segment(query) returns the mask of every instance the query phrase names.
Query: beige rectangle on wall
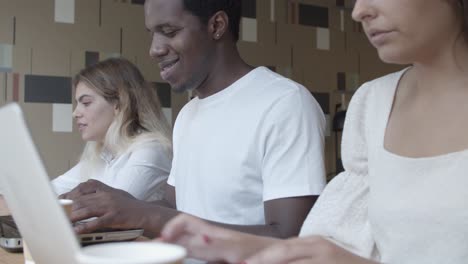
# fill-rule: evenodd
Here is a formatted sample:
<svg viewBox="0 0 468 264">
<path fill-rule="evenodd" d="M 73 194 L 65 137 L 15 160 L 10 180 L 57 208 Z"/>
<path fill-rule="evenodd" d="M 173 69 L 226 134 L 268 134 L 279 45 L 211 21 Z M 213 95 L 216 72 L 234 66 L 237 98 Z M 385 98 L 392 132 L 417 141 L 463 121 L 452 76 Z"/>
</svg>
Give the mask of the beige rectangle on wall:
<svg viewBox="0 0 468 264">
<path fill-rule="evenodd" d="M 327 28 L 317 28 L 317 43 L 316 45 L 317 49 L 322 50 L 330 50 L 330 30 Z"/>
<path fill-rule="evenodd" d="M 169 108 L 166 107 L 162 108 L 162 111 L 166 119 L 172 127 L 173 118 L 172 117 L 172 108 Z"/>
<path fill-rule="evenodd" d="M 241 40 L 249 42 L 257 42 L 257 19 L 251 18 L 242 17 L 241 20 Z"/>
<path fill-rule="evenodd" d="M 55 132 L 72 132 L 73 128 L 72 117 L 72 104 L 53 104 L 53 118 L 52 131 Z"/>
<path fill-rule="evenodd" d="M 11 71 L 12 67 L 12 60 L 13 46 L 9 44 L 6 44 L 0 43 L 0 72 L 7 72 Z"/>
<path fill-rule="evenodd" d="M 343 32 L 345 32 L 345 15 L 344 10 L 340 10 L 340 30 Z"/>
<path fill-rule="evenodd" d="M 69 23 L 73 24 L 75 21 L 75 0 L 55 0 L 55 22 L 64 23 Z"/>
<path fill-rule="evenodd" d="M 275 8 L 275 0 L 270 0 L 270 20 L 271 22 L 275 22 L 276 21 Z"/>
</svg>

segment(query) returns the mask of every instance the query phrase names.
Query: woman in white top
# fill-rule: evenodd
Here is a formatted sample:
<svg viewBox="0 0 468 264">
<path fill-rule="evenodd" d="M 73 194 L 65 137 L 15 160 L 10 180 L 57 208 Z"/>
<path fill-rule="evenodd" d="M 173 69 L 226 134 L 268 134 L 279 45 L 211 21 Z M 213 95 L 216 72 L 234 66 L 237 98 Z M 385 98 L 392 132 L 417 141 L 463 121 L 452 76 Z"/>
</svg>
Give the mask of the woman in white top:
<svg viewBox="0 0 468 264">
<path fill-rule="evenodd" d="M 264 263 L 332 263 L 337 264 L 394 263 L 455 264 L 468 263 L 468 16 L 468 0 L 356 0 L 352 18 L 362 23 L 365 32 L 381 58 L 385 62 L 412 66 L 404 70 L 364 84 L 354 96 L 348 110 L 342 146 L 345 172 L 337 176 L 327 187 L 305 221 L 299 238 L 282 241 L 228 231 L 184 215 L 170 222 L 162 232 L 163 239 L 181 244 L 187 247 L 191 256 L 201 259 L 253 264 Z"/>
<path fill-rule="evenodd" d="M 53 186 L 59 195 L 70 191 L 81 183 L 91 179 L 100 181 L 114 188 L 121 189 L 129 193 L 138 199 L 151 201 L 162 198 L 164 186 L 170 171 L 172 155 L 170 128 L 162 113 L 155 89 L 146 82 L 137 67 L 127 60 L 119 58 L 113 58 L 99 62 L 84 69 L 78 73 L 74 79 L 75 97 L 77 105 L 73 114 L 82 137 L 87 143 L 79 163 L 63 175 L 52 181 Z"/>
</svg>

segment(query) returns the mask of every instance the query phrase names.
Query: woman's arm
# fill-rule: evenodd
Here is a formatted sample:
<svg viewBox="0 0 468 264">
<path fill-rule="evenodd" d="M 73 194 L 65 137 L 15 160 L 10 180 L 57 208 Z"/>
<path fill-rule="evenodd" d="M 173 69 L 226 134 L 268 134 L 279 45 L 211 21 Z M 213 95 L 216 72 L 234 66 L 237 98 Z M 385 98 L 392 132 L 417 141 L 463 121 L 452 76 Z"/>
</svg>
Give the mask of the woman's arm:
<svg viewBox="0 0 468 264">
<path fill-rule="evenodd" d="M 207 261 L 222 261 L 230 263 L 239 263 L 255 253 L 260 251 L 282 240 L 267 237 L 257 236 L 230 230 L 224 228 L 218 227 L 200 219 L 186 214 L 181 214 L 169 222 L 163 229 L 161 233 L 161 239 L 167 242 L 176 243 L 185 247 L 188 251 L 189 257 Z"/>
<path fill-rule="evenodd" d="M 167 151 L 163 146 L 155 142 L 149 142 L 147 143 L 141 143 L 141 145 L 131 152 L 130 156 L 126 163 L 122 168 L 115 172 L 116 174 L 112 176 L 111 182 L 103 181 L 114 188 L 123 190 L 129 193 L 136 198 L 140 200 L 151 201 L 163 199 L 167 180 L 171 166 L 171 160 Z"/>
<path fill-rule="evenodd" d="M 68 171 L 63 174 L 64 175 L 59 176 L 51 181 L 51 184 L 56 194 L 59 195 L 66 193 L 70 191 L 81 183 L 83 180 L 80 174 L 81 167 L 81 163 L 79 163 L 73 167 Z"/>
</svg>

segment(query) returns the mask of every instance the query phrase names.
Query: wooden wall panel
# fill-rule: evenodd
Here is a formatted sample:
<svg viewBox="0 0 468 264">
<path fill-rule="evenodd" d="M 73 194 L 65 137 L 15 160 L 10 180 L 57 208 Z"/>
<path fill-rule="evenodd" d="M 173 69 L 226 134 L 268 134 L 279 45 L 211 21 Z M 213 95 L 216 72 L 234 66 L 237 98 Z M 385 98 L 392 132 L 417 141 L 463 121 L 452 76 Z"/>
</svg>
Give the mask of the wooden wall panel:
<svg viewBox="0 0 468 264">
<path fill-rule="evenodd" d="M 316 37 L 316 30 L 314 27 L 310 27 L 299 25 L 282 24 L 278 24 L 277 29 L 277 44 L 286 46 L 289 45 L 293 45 L 307 48 L 308 49 L 315 49 L 317 40 Z"/>
<path fill-rule="evenodd" d="M 100 10 L 99 6 L 100 4 L 100 0 L 76 0 L 75 3 L 76 4 L 75 9 L 75 24 L 82 27 L 91 28 L 99 26 Z"/>
<path fill-rule="evenodd" d="M 287 46 L 283 46 L 263 45 L 253 43 L 241 42 L 238 45 L 241 56 L 245 59 L 247 63 L 258 66 L 262 65 L 269 66 L 286 66 L 290 65 L 291 58 L 291 54 Z"/>
<path fill-rule="evenodd" d="M 28 46 L 18 45 L 14 45 L 13 48 L 13 57 L 12 55 L 13 63 L 13 71 L 18 72 L 25 74 L 26 73 L 31 74 L 32 66 L 31 62 L 32 58 L 32 47 Z"/>
<path fill-rule="evenodd" d="M 77 25 L 75 30 L 72 34 L 68 34 L 72 39 L 73 44 L 72 47 L 84 50 L 111 53 L 120 53 L 120 28 L 104 26 L 98 27 L 89 28 L 82 26 Z"/>
<path fill-rule="evenodd" d="M 12 73 L 0 73 L 0 105 L 13 100 L 12 77 L 14 73 L 19 73 L 19 101 L 24 107 L 35 139 L 51 175 L 58 175 L 75 163 L 83 146 L 75 127 L 71 133 L 52 133 L 52 104 L 24 103 L 24 74 L 72 77 L 86 65 L 85 52 L 95 52 L 102 59 L 108 56 L 118 54 L 134 62 L 149 81 L 162 82 L 157 64 L 149 58 L 150 38 L 145 29 L 143 6 L 128 0 L 75 0 L 75 24 L 55 23 L 54 18 L 55 0 L 0 0 L 0 43 L 13 44 Z M 240 53 L 247 62 L 255 66 L 264 65 L 274 68 L 277 72 L 303 84 L 312 92 L 329 93 L 331 119 L 333 118 L 335 105 L 340 102 L 343 92 L 348 102 L 354 91 L 348 89 L 356 78 L 361 83 L 393 71 L 399 70 L 403 66 L 385 65 L 380 61 L 374 49 L 368 42 L 359 25 L 351 20 L 351 0 L 345 0 L 345 7 L 335 7 L 336 1 L 328 0 L 256 0 L 257 42 L 238 42 Z M 299 4 L 313 5 L 328 8 L 328 29 L 297 25 L 298 19 L 292 20 L 290 7 Z M 177 94 L 171 93 L 172 116 L 174 120 L 182 107 L 189 99 L 188 93 Z M 333 137 L 326 137 L 327 172 L 334 173 L 334 149 L 335 143 Z M 347 91 L 338 91 L 338 73 L 344 80 Z M 318 35 L 320 31 L 321 48 L 329 48 L 329 50 L 317 50 Z M 51 145 L 60 147 L 56 149 L 49 148 Z M 14 32 L 13 17 L 16 21 Z"/>
<path fill-rule="evenodd" d="M 76 132 L 74 133 L 51 133 L 52 125 L 52 104 L 23 104 L 20 104 L 24 111 L 27 123 L 30 128 L 32 137 L 45 164 L 46 169 L 50 177 L 53 178 L 60 175 L 76 163 L 83 148 L 83 143 Z"/>
<path fill-rule="evenodd" d="M 382 76 L 390 72 L 394 72 L 400 70 L 406 66 L 387 64 L 382 63 L 378 56 L 377 52 L 373 52 L 361 52 L 359 57 L 360 57 L 359 61 L 360 73 L 360 78 L 365 81 L 374 79 Z"/>
<path fill-rule="evenodd" d="M 72 76 L 71 67 L 71 59 L 72 53 L 69 47 L 50 45 L 49 47 L 37 48 L 32 48 L 32 60 L 31 58 L 32 65 L 32 69 L 31 73 L 37 75 L 65 76 Z"/>
<path fill-rule="evenodd" d="M 128 3 L 117 2 L 112 0 L 102 0 L 102 26 L 122 28 L 126 27 L 129 28 L 135 28 L 144 27 L 144 13 L 142 5 L 136 5 Z"/>
<path fill-rule="evenodd" d="M 8 10 L 3 8 L 0 8 L 0 43 L 9 44 L 13 44 L 13 16 L 12 14 L 8 14 Z"/>
<path fill-rule="evenodd" d="M 257 24 L 258 39 L 257 43 L 267 45 L 277 44 L 277 32 L 276 27 L 277 29 L 277 24 L 269 21 L 270 20 L 258 20 L 257 18 Z"/>
</svg>

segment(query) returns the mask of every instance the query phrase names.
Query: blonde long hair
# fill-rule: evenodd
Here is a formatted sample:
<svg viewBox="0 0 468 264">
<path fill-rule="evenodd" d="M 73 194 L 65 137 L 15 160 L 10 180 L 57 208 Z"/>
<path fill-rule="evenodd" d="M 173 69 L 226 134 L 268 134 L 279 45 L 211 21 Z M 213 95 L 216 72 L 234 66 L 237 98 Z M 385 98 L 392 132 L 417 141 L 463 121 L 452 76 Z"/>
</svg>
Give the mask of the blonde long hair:
<svg viewBox="0 0 468 264">
<path fill-rule="evenodd" d="M 73 87 L 77 87 L 78 83 L 83 83 L 105 98 L 106 101 L 117 105 L 118 112 L 115 118 L 109 127 L 105 137 L 104 142 L 87 142 L 80 159 L 81 165 L 81 172 L 83 180 L 88 179 L 91 172 L 104 164 L 101 154 L 104 149 L 113 156 L 116 157 L 138 145 L 152 141 L 156 141 L 164 147 L 167 152 L 168 156 L 172 157 L 171 129 L 162 112 L 160 103 L 155 89 L 146 81 L 141 73 L 136 66 L 126 59 L 120 58 L 110 58 L 90 66 L 80 71 L 75 77 L 73 81 Z"/>
</svg>

